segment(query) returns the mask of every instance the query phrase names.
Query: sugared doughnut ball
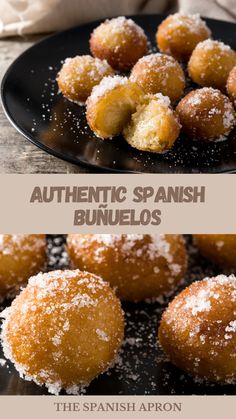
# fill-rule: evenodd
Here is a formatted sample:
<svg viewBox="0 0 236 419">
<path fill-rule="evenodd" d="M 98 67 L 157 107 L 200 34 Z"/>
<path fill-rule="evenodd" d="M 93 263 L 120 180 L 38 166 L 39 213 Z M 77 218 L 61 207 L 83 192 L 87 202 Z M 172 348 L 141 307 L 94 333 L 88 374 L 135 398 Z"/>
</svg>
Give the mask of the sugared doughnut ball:
<svg viewBox="0 0 236 419">
<path fill-rule="evenodd" d="M 153 94 L 157 93 L 161 93 L 164 95 L 169 97 L 171 101 L 175 101 L 181 97 L 185 86 L 185 80 L 184 73 L 180 65 L 173 57 L 163 54 L 155 53 L 157 54 L 152 54 L 142 57 L 134 66 L 131 73 L 130 79 L 140 85 L 145 92 Z"/>
<path fill-rule="evenodd" d="M 197 234 L 193 236 L 194 244 L 196 245 L 203 256 L 222 267 L 231 271 L 236 271 L 236 235 L 232 234 Z"/>
<path fill-rule="evenodd" d="M 227 92 L 235 106 L 236 106 L 236 65 L 230 72 L 228 77 L 226 86 Z"/>
<path fill-rule="evenodd" d="M 26 283 L 31 275 L 37 273 L 45 268 L 47 259 L 46 248 L 46 240 L 45 235 L 41 234 L 19 235 L 0 234 L 0 301 L 6 298 L 10 298 L 16 295 L 20 287 Z"/>
<path fill-rule="evenodd" d="M 194 50 L 190 58 L 188 65 L 188 69 L 189 75 L 193 81 L 201 86 L 209 86 L 217 88 L 223 90 L 225 89 L 228 76 L 233 67 L 236 65 L 236 52 L 222 42 L 217 41 L 209 39 L 198 44 Z"/>
<path fill-rule="evenodd" d="M 97 58 L 94 58 L 88 55 L 82 56 L 77 56 L 73 58 L 67 58 L 64 63 L 57 77 L 58 86 L 63 95 L 68 99 L 79 104 L 83 104 L 91 93 L 92 89 L 95 85 L 99 84 L 104 76 L 112 75 L 114 71 L 111 67 L 106 60 L 101 60 Z"/>
<path fill-rule="evenodd" d="M 90 49 L 93 55 L 101 59 L 106 59 L 113 68 L 119 71 L 129 71 L 141 56 L 142 57 L 147 51 L 147 38 L 142 28 L 135 23 L 132 19 L 128 19 L 124 17 L 118 17 L 106 21 L 101 24 L 92 32 L 90 40 Z"/>
<path fill-rule="evenodd" d="M 224 140 L 235 124 L 235 114 L 233 106 L 229 99 L 218 90 L 206 87 L 192 91 L 185 96 L 179 103 L 176 109 L 178 115 L 184 132 L 191 137 L 197 139 L 217 141 L 218 140 Z"/>
<path fill-rule="evenodd" d="M 111 138 L 121 133 L 125 125 L 129 122 L 131 115 L 135 110 L 138 102 L 143 95 L 143 91 L 136 83 L 132 82 L 125 77 L 117 76 L 112 77 L 105 77 L 98 86 L 94 87 L 86 103 L 87 107 L 86 113 L 87 121 L 92 131 L 100 138 Z"/>
<path fill-rule="evenodd" d="M 210 37 L 211 36 L 211 32 L 204 21 L 196 14 L 193 15 L 180 13 L 176 13 L 168 16 L 159 26 L 157 30 L 156 37 L 157 45 L 161 52 L 174 56 L 177 60 L 184 61 L 188 60 L 192 52 L 198 43 Z"/>
<path fill-rule="evenodd" d="M 162 317 L 159 330 L 159 340 L 163 349 L 173 363 L 191 375 L 213 382 L 230 383 L 236 383 L 236 359 L 235 355 L 236 339 L 236 278 L 232 275 L 228 277 L 221 275 L 214 278 L 207 278 L 201 281 L 195 282 L 179 294 L 169 305 Z"/>
<path fill-rule="evenodd" d="M 27 286 L 6 310 L 0 315 L 4 318 L 2 336 L 4 355 L 13 362 L 20 375 L 26 379 L 35 381 L 38 385 L 45 385 L 51 393 L 57 394 L 61 389 L 65 389 L 69 394 L 77 394 L 82 385 L 86 385 L 98 375 L 106 370 L 113 362 L 123 339 L 124 325 L 123 314 L 120 303 L 109 285 L 100 278 L 87 272 L 65 270 L 36 275 L 30 278 Z"/>
<path fill-rule="evenodd" d="M 124 136 L 126 140 L 131 146 L 140 150 L 161 153 L 165 152 L 170 149 L 178 137 L 180 130 L 180 126 L 177 117 L 173 111 L 169 106 L 170 102 L 168 97 L 165 97 L 160 94 L 150 95 L 145 96 L 138 106 L 136 112 L 132 114 L 131 120 L 124 130 Z"/>
<path fill-rule="evenodd" d="M 183 237 L 179 235 L 150 235 L 134 234 L 122 235 L 100 234 L 91 235 L 72 234 L 67 237 L 68 252 L 72 265 L 80 269 L 84 269 L 100 275 L 117 291 L 118 296 L 124 300 L 135 301 L 158 298 L 173 291 L 184 277 L 186 269 L 187 257 Z"/>
</svg>

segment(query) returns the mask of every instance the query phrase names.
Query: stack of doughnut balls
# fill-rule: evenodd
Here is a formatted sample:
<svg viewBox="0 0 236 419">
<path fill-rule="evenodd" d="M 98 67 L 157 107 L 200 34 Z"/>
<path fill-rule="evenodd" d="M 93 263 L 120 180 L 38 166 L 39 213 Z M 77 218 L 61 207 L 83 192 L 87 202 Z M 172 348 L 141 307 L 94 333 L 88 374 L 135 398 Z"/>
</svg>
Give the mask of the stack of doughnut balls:
<svg viewBox="0 0 236 419">
<path fill-rule="evenodd" d="M 97 376 L 113 366 L 124 338 L 124 314 L 121 307 L 121 300 L 133 302 L 147 301 L 151 303 L 174 293 L 186 277 L 187 255 L 184 238 L 180 235 L 148 235 L 136 234 L 120 235 L 100 234 L 92 235 L 70 234 L 67 238 L 67 251 L 71 264 L 70 269 L 58 270 L 42 273 L 47 263 L 47 247 L 45 235 L 0 235 L 0 295 L 2 300 L 16 296 L 10 306 L 4 309 L 1 315 L 3 319 L 1 338 L 4 354 L 15 366 L 21 377 L 46 386 L 51 393 L 57 394 L 63 389 L 69 394 L 77 394 Z M 236 235 L 196 235 L 192 238 L 202 255 L 221 267 L 228 276 L 224 274 L 194 282 L 178 294 L 170 303 L 163 313 L 158 332 L 158 342 L 171 361 L 177 366 L 193 376 L 216 383 L 236 383 L 236 277 L 231 273 L 236 271 Z"/>
<path fill-rule="evenodd" d="M 159 52 L 148 53 L 148 40 L 142 28 L 131 19 L 120 17 L 107 20 L 94 29 L 90 38 L 90 50 L 92 55 L 84 55 L 66 59 L 57 77 L 58 86 L 64 97 L 80 105 L 86 105 L 86 114 L 88 125 L 97 137 L 104 139 L 111 139 L 121 133 L 132 147 L 144 151 L 163 153 L 171 148 L 179 136 L 181 129 L 190 138 L 205 142 L 225 140 L 235 124 L 236 84 L 236 53 L 230 46 L 211 38 L 211 31 L 199 15 L 176 13 L 167 17 L 157 28 L 156 41 Z M 183 68 L 187 63 L 188 75 L 198 87 L 185 94 L 186 80 Z"/>
</svg>

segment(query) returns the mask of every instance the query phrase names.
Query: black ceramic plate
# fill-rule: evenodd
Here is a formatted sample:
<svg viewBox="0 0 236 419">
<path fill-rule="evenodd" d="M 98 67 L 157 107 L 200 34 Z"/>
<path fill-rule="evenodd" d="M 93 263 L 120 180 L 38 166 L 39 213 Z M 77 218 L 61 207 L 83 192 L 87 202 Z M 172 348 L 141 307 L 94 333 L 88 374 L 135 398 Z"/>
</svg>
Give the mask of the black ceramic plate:
<svg viewBox="0 0 236 419">
<path fill-rule="evenodd" d="M 157 345 L 156 336 L 161 314 L 168 301 L 163 304 L 149 304 L 143 303 L 135 304 L 127 303 L 123 305 L 126 317 L 126 324 L 125 339 L 117 365 L 111 370 L 95 379 L 87 389 L 85 394 L 92 395 L 114 395 L 118 394 L 127 395 L 158 395 L 183 394 L 187 395 L 194 394 L 205 395 L 236 394 L 236 386 L 230 385 L 226 386 L 198 383 L 168 362 L 162 351 Z M 7 361 L 5 365 L 0 368 L 0 395 L 20 394 L 25 395 L 48 394 L 46 389 L 35 384 L 21 379 L 11 363 Z M 184 286 L 192 281 L 201 279 L 205 276 L 211 276 L 220 273 L 218 269 L 202 258 L 191 243 L 191 238 L 186 236 L 189 258 L 189 265 Z M 65 238 L 61 236 L 48 236 L 49 256 L 48 270 L 66 267 L 67 263 L 63 246 Z M 0 365 L 4 362 L 0 344 Z"/>
<path fill-rule="evenodd" d="M 49 37 L 24 52 L 9 68 L 2 82 L 2 100 L 4 108 L 11 122 L 26 138 L 45 151 L 70 162 L 90 166 L 97 170 L 120 172 L 187 173 L 220 173 L 236 171 L 236 130 L 232 132 L 228 141 L 214 144 L 200 144 L 182 136 L 170 151 L 164 155 L 160 155 L 149 153 L 143 153 L 131 148 L 122 137 L 118 137 L 111 141 L 103 141 L 95 137 L 86 124 L 84 109 L 66 100 L 58 92 L 55 78 L 63 60 L 67 57 L 89 53 L 89 47 L 88 43 L 91 31 L 101 22 L 96 22 L 68 30 Z M 209 19 L 205 19 L 212 31 L 214 38 L 221 40 L 236 49 L 236 24 Z M 152 51 L 155 51 L 155 34 L 157 26 L 164 17 L 159 15 L 145 15 L 132 17 L 136 22 L 143 27 L 152 44 Z"/>
</svg>

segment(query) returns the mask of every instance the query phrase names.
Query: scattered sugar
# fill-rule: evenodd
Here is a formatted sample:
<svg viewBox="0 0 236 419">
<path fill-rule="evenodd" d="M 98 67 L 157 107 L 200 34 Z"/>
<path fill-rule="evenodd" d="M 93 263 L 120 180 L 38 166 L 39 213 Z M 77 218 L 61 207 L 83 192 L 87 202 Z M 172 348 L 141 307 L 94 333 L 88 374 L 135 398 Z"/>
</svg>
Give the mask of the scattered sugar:
<svg viewBox="0 0 236 419">
<path fill-rule="evenodd" d="M 110 341 L 110 337 L 102 330 L 100 329 L 96 329 L 96 333 L 101 340 L 107 342 L 109 342 Z"/>
<path fill-rule="evenodd" d="M 207 40 L 202 41 L 197 45 L 197 49 L 211 50 L 211 49 L 216 47 L 221 51 L 219 52 L 230 51 L 231 49 L 231 47 L 220 41 L 209 39 L 205 39 Z"/>
<path fill-rule="evenodd" d="M 124 235 L 114 234 L 95 234 L 90 237 L 90 240 L 97 242 L 102 245 L 97 251 L 96 255 L 99 261 L 103 255 L 103 245 L 108 246 L 114 246 L 119 243 L 119 247 L 121 248 L 121 252 L 125 254 L 127 259 L 128 258 L 134 259 L 134 255 L 139 258 L 145 255 L 151 260 L 156 260 L 154 259 L 161 256 L 165 258 L 170 264 L 173 263 L 173 257 L 171 251 L 170 245 L 168 241 L 163 234 L 158 235 L 158 234 L 149 235 L 137 234 L 128 234 Z M 70 239 L 72 243 L 77 244 L 77 239 L 82 245 L 87 239 L 82 236 L 72 235 Z M 176 272 L 179 268 L 175 263 L 172 270 Z M 76 245 L 76 252 L 80 252 L 80 246 Z"/>
<path fill-rule="evenodd" d="M 192 106 L 199 105 L 201 104 L 201 99 L 199 95 L 195 94 L 196 95 L 191 95 L 193 96 L 189 97 L 188 102 L 188 104 Z"/>
<path fill-rule="evenodd" d="M 109 25 L 109 29 L 110 33 L 114 35 L 116 34 L 125 33 L 130 30 L 134 31 L 139 34 L 142 38 L 145 37 L 146 39 L 146 36 L 143 29 L 138 25 L 131 19 L 130 18 L 128 19 L 124 16 L 118 16 L 120 17 L 109 19 L 111 20 L 107 19 L 102 25 Z M 94 33 L 96 30 L 95 28 Z"/>
<path fill-rule="evenodd" d="M 235 123 L 235 117 L 233 112 L 231 108 L 231 106 L 229 110 L 226 106 L 225 109 L 223 116 L 223 123 L 225 128 L 230 130 Z"/>
<path fill-rule="evenodd" d="M 159 100 L 158 101 L 163 107 L 167 108 L 169 107 L 171 103 L 169 97 L 167 96 L 165 96 L 160 93 L 156 93 L 155 95 L 152 95 Z"/>
<path fill-rule="evenodd" d="M 184 306 L 187 309 L 191 309 L 192 314 L 195 315 L 200 312 L 209 311 L 210 311 L 211 307 L 211 304 L 209 300 L 209 296 L 208 292 L 204 290 L 200 290 L 200 291 L 195 297 L 195 295 L 188 297 Z"/>
<path fill-rule="evenodd" d="M 204 101 L 210 94 L 212 99 L 212 103 L 211 108 L 208 103 L 204 109 L 207 113 L 207 117 L 210 121 L 217 115 L 222 118 L 222 122 L 226 131 L 224 135 L 219 136 L 219 138 L 213 141 L 222 141 L 226 139 L 226 135 L 228 134 L 235 124 L 235 114 L 231 102 L 225 97 L 222 94 L 219 90 L 209 87 L 205 87 L 192 91 L 186 98 L 186 105 L 189 105 L 193 115 L 195 115 L 195 108 L 198 108 L 199 106 L 203 106 Z"/>
<path fill-rule="evenodd" d="M 2 367 L 6 365 L 6 360 L 2 358 L 0 358 L 0 367 Z"/>
<path fill-rule="evenodd" d="M 201 18 L 199 14 L 189 14 L 180 12 L 168 16 L 172 19 L 171 20 L 167 25 L 173 28 L 177 31 L 183 27 L 187 29 L 188 29 L 189 32 L 193 33 L 197 33 L 202 29 L 206 30 L 208 32 L 208 36 L 210 36 L 211 32 L 204 21 Z"/>
<path fill-rule="evenodd" d="M 226 339 L 227 340 L 232 338 L 232 335 L 226 334 L 224 335 L 224 339 Z"/>
<path fill-rule="evenodd" d="M 64 84 L 67 84 L 73 88 L 73 84 L 74 78 L 72 79 L 70 72 L 71 67 L 73 64 L 76 71 L 75 78 L 78 86 L 78 82 L 84 83 L 83 78 L 85 74 L 89 76 L 93 81 L 99 81 L 111 68 L 106 60 L 102 60 L 98 58 L 95 58 L 89 55 L 84 55 L 82 56 L 78 56 L 71 58 L 70 57 L 65 59 L 62 69 L 63 73 L 63 80 Z M 69 69 L 66 74 L 66 70 Z"/>
<path fill-rule="evenodd" d="M 114 365 L 113 369 L 104 374 L 101 378 L 107 389 L 107 381 L 110 377 L 122 384 L 117 387 L 117 394 L 123 394 L 128 388 L 129 394 L 150 394 L 208 394 L 231 391 L 231 388 L 226 390 L 214 384 L 207 383 L 201 379 L 194 380 L 186 374 L 175 369 L 168 361 L 165 356 L 156 343 L 156 334 L 152 331 L 157 329 L 161 315 L 168 301 L 163 300 L 162 305 L 156 302 L 149 305 L 142 303 L 137 305 L 129 304 L 124 304 L 126 316 L 126 336 L 124 341 L 123 348 Z M 189 267 L 184 287 L 193 281 L 201 279 L 204 275 L 211 276 L 217 274 L 217 269 L 202 257 L 191 244 L 190 238 L 187 238 L 187 244 L 189 256 Z M 60 236 L 49 237 L 50 247 L 49 257 L 51 270 L 58 266 L 62 267 L 62 262 L 65 261 L 65 268 L 68 262 L 63 256 L 59 257 L 59 253 L 63 254 L 64 250 L 64 238 Z M 71 386 L 66 389 L 66 394 L 84 394 L 87 390 L 86 384 L 82 386 Z M 217 282 L 222 285 L 228 283 L 232 285 L 232 289 L 235 284 L 235 280 L 234 276 L 226 277 L 224 275 L 218 277 Z M 51 383 L 47 385 L 48 390 L 53 394 L 59 394 L 61 387 L 61 383 Z M 199 331 L 202 344 L 203 344 L 207 336 Z M 53 248 L 58 248 L 58 251 L 51 257 L 50 253 Z M 11 380 L 14 379 L 14 370 L 10 366 Z M 42 370 L 42 375 L 48 380 L 48 373 Z M 234 319 L 227 327 L 234 328 Z M 227 330 L 226 334 L 233 335 L 233 330 Z M 232 293 L 232 297 L 236 302 L 236 293 Z M 233 380 L 229 378 L 227 382 L 232 385 Z M 100 380 L 98 377 L 98 385 L 100 385 Z M 57 264 L 53 267 L 53 261 Z M 67 322 L 65 328 L 69 327 Z M 24 372 L 20 371 L 22 377 Z M 25 378 L 31 380 L 30 376 Z M 210 281 L 214 283 L 215 279 Z M 218 320 L 219 324 L 222 320 Z"/>
<path fill-rule="evenodd" d="M 145 71 L 148 71 L 149 69 L 153 69 L 154 66 L 157 66 L 158 71 L 168 69 L 169 67 L 174 68 L 178 65 L 176 61 L 173 57 L 159 53 L 154 53 L 152 54 L 146 55 L 139 59 L 138 64 L 145 64 Z M 164 72 L 162 76 L 165 76 Z"/>
<path fill-rule="evenodd" d="M 15 235 L 1 234 L 0 237 L 0 251 L 4 255 L 11 255 L 16 261 L 19 257 L 23 257 L 21 253 L 16 252 L 16 249 L 22 249 L 26 251 L 31 250 L 29 251 L 35 252 L 37 253 L 40 249 L 44 247 L 45 243 L 45 238 L 41 235 L 27 235 L 23 234 Z M 32 236 L 33 238 L 30 242 L 27 240 L 29 236 Z"/>
<path fill-rule="evenodd" d="M 66 320 L 63 326 L 63 330 L 66 331 L 68 331 L 70 328 L 70 324 L 68 320 Z"/>
<path fill-rule="evenodd" d="M 59 332 L 58 334 L 57 334 L 52 337 L 52 343 L 56 346 L 60 345 L 61 343 L 61 336 Z"/>
<path fill-rule="evenodd" d="M 225 329 L 225 331 L 228 332 L 236 332 L 236 320 L 232 321 L 231 320 L 229 324 Z"/>
</svg>

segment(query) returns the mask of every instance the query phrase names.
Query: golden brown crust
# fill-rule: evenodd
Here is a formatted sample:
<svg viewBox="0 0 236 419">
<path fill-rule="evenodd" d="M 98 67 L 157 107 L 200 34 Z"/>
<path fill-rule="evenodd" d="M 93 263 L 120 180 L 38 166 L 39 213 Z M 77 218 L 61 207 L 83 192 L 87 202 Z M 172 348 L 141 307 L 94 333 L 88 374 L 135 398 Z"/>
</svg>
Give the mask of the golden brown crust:
<svg viewBox="0 0 236 419">
<path fill-rule="evenodd" d="M 80 385 L 87 384 L 96 376 L 107 369 L 114 360 L 123 338 L 124 328 L 124 321 L 120 303 L 109 285 L 96 276 L 86 272 L 64 270 L 66 271 L 55 271 L 30 278 L 29 283 L 4 314 L 6 318 L 3 325 L 3 332 L 2 336 L 4 353 L 15 365 L 16 369 L 27 378 L 47 386 L 50 392 L 58 393 L 62 387 L 70 393 L 77 393 Z"/>
<path fill-rule="evenodd" d="M 142 29 L 131 20 L 123 17 L 121 17 L 107 20 L 98 26 L 92 33 L 90 39 L 90 50 L 93 55 L 101 59 L 106 59 L 113 68 L 119 71 L 124 72 L 130 70 L 140 57 L 142 57 L 147 51 L 147 39 Z"/>
<path fill-rule="evenodd" d="M 161 52 L 171 55 L 178 60 L 183 61 L 187 61 L 189 58 L 192 52 L 198 43 L 210 37 L 211 33 L 209 29 L 206 25 L 204 21 L 202 21 L 198 15 L 186 15 L 181 13 L 177 13 L 173 15 L 169 15 L 166 19 L 162 21 L 157 30 L 156 37 L 157 46 Z"/>
<path fill-rule="evenodd" d="M 209 39 L 205 41 L 198 44 L 194 50 L 190 58 L 188 65 L 188 69 L 189 75 L 193 81 L 201 86 L 209 86 L 214 87 L 220 89 L 224 91 L 226 86 L 227 79 L 229 74 L 232 69 L 236 64 L 236 52 L 232 50 L 229 46 L 221 42 Z"/>
<path fill-rule="evenodd" d="M 230 271 L 231 272 L 236 272 L 236 235 L 232 234 L 197 234 L 193 235 L 194 243 L 198 248 L 204 257 Z"/>
<path fill-rule="evenodd" d="M 67 58 L 58 74 L 57 79 L 59 89 L 66 98 L 77 103 L 84 103 L 87 99 L 91 92 L 94 86 L 100 83 L 103 77 L 114 74 L 114 71 L 111 67 L 105 60 L 101 60 L 97 58 L 94 58 L 88 55 L 84 55 L 82 56 L 77 56 L 73 58 Z"/>
<path fill-rule="evenodd" d="M 175 101 L 181 97 L 185 86 L 185 80 L 184 73 L 181 66 L 174 58 L 164 54 L 155 53 L 157 54 L 151 54 L 144 57 L 139 60 L 132 69 L 130 79 L 135 82 L 138 83 L 145 92 L 150 94 L 161 93 L 165 96 L 169 97 L 171 101 Z"/>
<path fill-rule="evenodd" d="M 179 294 L 169 305 L 163 314 L 160 325 L 158 334 L 160 344 L 172 362 L 179 367 L 193 376 L 214 382 L 231 383 L 236 381 L 236 361 L 235 356 L 236 334 L 236 320 L 235 316 L 236 308 L 236 279 L 233 275 L 228 277 L 221 275 L 215 278 L 206 279 L 192 284 Z"/>
<path fill-rule="evenodd" d="M 67 246 L 70 259 L 73 266 L 78 268 L 87 270 L 100 275 L 112 285 L 117 291 L 118 296 L 125 300 L 137 301 L 148 299 L 155 299 L 173 291 L 184 277 L 186 269 L 187 257 L 183 237 L 179 235 L 143 235 L 139 234 L 123 235 L 90 235 L 70 234 L 67 239 Z"/>
<path fill-rule="evenodd" d="M 231 99 L 235 106 L 236 104 L 236 65 L 230 72 L 227 80 L 227 84 L 226 86 L 227 92 Z"/>
<path fill-rule="evenodd" d="M 105 77 L 97 87 L 96 85 L 86 103 L 86 113 L 87 121 L 92 131 L 99 137 L 104 139 L 107 138 L 111 138 L 121 133 L 125 125 L 129 122 L 131 115 L 135 110 L 138 102 L 143 95 L 142 89 L 136 84 L 124 77 L 119 76 Z"/>
<path fill-rule="evenodd" d="M 19 287 L 26 284 L 30 276 L 44 269 L 47 261 L 46 246 L 46 236 L 42 234 L 20 235 L 4 235 L 0 235 L 0 300 L 8 297 L 12 297 L 19 291 Z"/>
<path fill-rule="evenodd" d="M 217 141 L 225 139 L 235 124 L 235 113 L 232 104 L 229 99 L 218 90 L 210 88 L 201 88 L 193 91 L 187 94 L 179 103 L 176 109 L 177 114 L 178 114 L 183 131 L 191 137 L 197 139 Z"/>
</svg>

